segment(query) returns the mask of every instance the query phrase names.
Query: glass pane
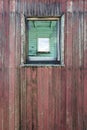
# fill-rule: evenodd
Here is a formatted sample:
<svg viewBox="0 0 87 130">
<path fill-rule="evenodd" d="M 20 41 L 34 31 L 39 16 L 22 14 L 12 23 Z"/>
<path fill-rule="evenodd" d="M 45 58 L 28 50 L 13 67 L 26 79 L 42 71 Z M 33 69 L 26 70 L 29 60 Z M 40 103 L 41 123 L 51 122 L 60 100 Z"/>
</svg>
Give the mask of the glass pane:
<svg viewBox="0 0 87 130">
<path fill-rule="evenodd" d="M 53 57 L 55 60 L 57 56 L 57 38 L 58 34 L 57 36 L 58 31 L 56 30 L 58 30 L 57 25 L 58 21 L 56 20 L 49 20 L 45 21 L 47 20 L 42 21 L 34 20 L 35 21 L 31 20 L 28 22 L 29 30 L 29 34 L 28 32 L 29 40 L 29 48 L 28 55 L 34 57 Z M 48 52 L 50 53 L 47 53 Z"/>
<path fill-rule="evenodd" d="M 49 52 L 50 51 L 49 42 L 49 38 L 38 38 L 38 52 Z"/>
</svg>

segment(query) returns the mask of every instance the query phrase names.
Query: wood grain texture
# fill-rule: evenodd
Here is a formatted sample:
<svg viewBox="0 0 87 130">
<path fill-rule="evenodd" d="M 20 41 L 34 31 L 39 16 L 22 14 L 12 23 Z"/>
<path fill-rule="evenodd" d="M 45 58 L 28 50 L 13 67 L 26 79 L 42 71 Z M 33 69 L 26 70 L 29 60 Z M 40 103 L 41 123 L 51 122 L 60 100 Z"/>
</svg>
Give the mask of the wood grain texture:
<svg viewBox="0 0 87 130">
<path fill-rule="evenodd" d="M 84 7 L 84 11 L 85 13 L 86 12 L 85 14 L 84 12 L 84 108 L 83 107 L 84 111 L 84 122 L 83 120 L 84 129 L 86 129 L 87 127 L 87 122 L 86 124 L 87 120 L 87 101 L 86 103 L 87 95 L 87 89 L 86 88 L 87 84 L 87 3 L 85 0 Z"/>
<path fill-rule="evenodd" d="M 1 34 L 2 30 L 2 15 L 0 13 L 0 118 L 1 116 L 0 121 L 0 129 L 2 130 L 3 126 L 3 104 L 2 106 L 3 100 L 3 77 L 2 64 L 3 66 L 2 61 L 2 57 L 3 59 L 2 52 L 2 32 Z"/>
<path fill-rule="evenodd" d="M 87 130 L 87 0 L 0 0 L 0 130 Z M 57 16 L 65 13 L 65 29 L 64 34 L 65 32 L 64 47 L 64 59 L 65 67 L 55 67 L 51 66 L 47 67 L 46 66 L 40 67 L 20 67 L 21 59 L 21 40 L 22 42 L 21 32 L 23 28 L 21 26 L 21 15 L 26 17 L 31 16 Z"/>
<path fill-rule="evenodd" d="M 13 129 L 14 130 L 15 128 L 15 121 L 14 123 L 15 119 L 15 106 L 14 108 L 15 102 L 15 69 L 16 71 L 15 66 L 15 14 L 10 14 L 10 24 L 9 39 L 9 130 Z"/>
<path fill-rule="evenodd" d="M 26 68 L 22 69 L 21 70 L 21 80 L 22 78 L 21 83 L 21 130 L 26 130 L 26 115 L 27 117 L 26 112 L 26 97 L 27 99 L 26 94 Z"/>
</svg>

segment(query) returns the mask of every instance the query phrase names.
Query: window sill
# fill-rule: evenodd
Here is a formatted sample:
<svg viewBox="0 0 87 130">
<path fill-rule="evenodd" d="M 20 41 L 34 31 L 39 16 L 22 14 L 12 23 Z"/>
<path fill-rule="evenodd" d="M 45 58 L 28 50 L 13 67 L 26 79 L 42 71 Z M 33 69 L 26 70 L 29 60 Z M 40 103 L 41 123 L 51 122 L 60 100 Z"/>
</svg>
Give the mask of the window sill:
<svg viewBox="0 0 87 130">
<path fill-rule="evenodd" d="M 20 67 L 65 67 L 65 64 L 20 64 Z"/>
</svg>

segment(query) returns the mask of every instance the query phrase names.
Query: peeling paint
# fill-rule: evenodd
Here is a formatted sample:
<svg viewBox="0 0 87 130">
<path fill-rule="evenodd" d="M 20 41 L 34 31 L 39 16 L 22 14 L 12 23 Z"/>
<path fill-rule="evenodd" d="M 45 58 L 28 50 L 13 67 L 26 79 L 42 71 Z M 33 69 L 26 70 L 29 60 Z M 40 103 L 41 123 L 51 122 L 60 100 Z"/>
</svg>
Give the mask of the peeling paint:
<svg viewBox="0 0 87 130">
<path fill-rule="evenodd" d="M 72 13 L 72 9 L 73 3 L 71 0 L 67 2 L 67 12 L 68 12 Z"/>
</svg>

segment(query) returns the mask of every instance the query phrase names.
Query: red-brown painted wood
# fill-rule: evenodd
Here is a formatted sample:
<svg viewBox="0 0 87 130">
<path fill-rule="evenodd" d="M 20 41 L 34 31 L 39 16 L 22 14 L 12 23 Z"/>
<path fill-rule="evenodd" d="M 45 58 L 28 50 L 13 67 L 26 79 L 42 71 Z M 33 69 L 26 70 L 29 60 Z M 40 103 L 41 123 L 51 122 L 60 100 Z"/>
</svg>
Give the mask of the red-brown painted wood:
<svg viewBox="0 0 87 130">
<path fill-rule="evenodd" d="M 77 81 L 78 85 L 77 83 L 78 87 L 77 94 L 77 99 L 78 103 L 77 101 L 78 107 L 78 129 L 80 130 L 84 129 L 83 124 L 83 68 L 82 70 L 83 66 L 83 47 L 82 49 L 83 43 L 83 19 L 82 14 L 79 13 L 78 16 L 80 19 L 81 20 L 78 20 L 79 25 L 79 29 L 78 32 L 79 30 L 78 37 L 79 46 L 78 49 L 78 59 L 76 60 L 80 61 L 78 63 L 79 69 L 78 67 L 78 72 L 77 75 L 78 73 L 77 78 L 78 76 Z M 83 11 L 83 1 L 79 0 L 79 1 L 78 5 L 79 3 L 78 7 L 79 5 L 79 10 Z"/>
<path fill-rule="evenodd" d="M 13 12 L 11 15 L 10 13 L 9 20 L 9 24 L 10 22 L 9 27 L 9 67 L 8 65 L 9 71 L 9 130 L 13 130 L 11 129 L 15 130 L 15 91 L 16 81 L 15 83 L 16 79 L 15 78 L 16 74 L 16 70 L 15 66 L 16 62 L 15 57 L 15 41 L 16 43 L 15 34 L 15 15 Z"/>
<path fill-rule="evenodd" d="M 21 93 L 20 91 L 21 97 L 20 96 L 21 100 L 21 102 L 20 103 L 22 104 L 20 104 L 21 106 L 20 111 L 21 109 L 20 113 L 21 111 L 21 130 L 26 130 L 26 124 L 27 120 L 26 119 L 27 115 L 25 114 L 27 114 L 26 109 L 27 111 L 26 106 L 26 101 L 27 103 L 26 98 L 27 98 L 26 93 L 26 68 L 21 69 L 21 73 L 20 71 L 21 77 L 21 88 L 20 89 Z"/>
<path fill-rule="evenodd" d="M 87 95 L 87 88 L 86 90 L 87 86 L 87 13 L 84 13 L 84 109 L 83 107 L 84 111 L 84 126 L 85 130 L 87 127 L 87 122 L 86 124 L 87 120 L 87 101 L 86 103 Z M 84 7 L 84 12 L 87 12 L 87 3 L 85 0 Z"/>
<path fill-rule="evenodd" d="M 85 0 L 42 0 L 0 0 L 0 130 L 60 130 L 87 130 L 87 1 Z M 64 35 L 65 33 L 64 46 L 64 59 L 65 67 L 51 67 L 53 66 L 47 67 L 20 67 L 21 55 L 21 14 L 24 14 L 26 16 L 56 16 L 65 12 L 65 30 Z"/>
<path fill-rule="evenodd" d="M 26 103 L 27 101 L 26 107 L 27 113 L 26 122 L 27 120 L 26 124 L 27 123 L 26 125 L 27 129 L 33 130 L 32 129 L 32 93 L 31 80 L 31 69 L 29 69 L 27 68 L 26 76 L 27 76 L 26 80 L 28 80 L 26 82 L 27 86 L 26 90 L 28 90 L 26 92 L 27 96 Z"/>
<path fill-rule="evenodd" d="M 70 2 L 71 2 L 73 1 L 68 1 L 67 6 L 67 10 L 68 12 L 66 16 L 67 17 L 66 20 L 66 28 L 65 26 L 66 31 L 66 35 L 64 36 L 66 36 L 65 43 L 66 41 L 65 48 L 65 58 L 66 72 L 66 129 L 68 130 L 72 130 L 72 86 L 73 88 L 72 81 L 73 83 L 72 78 L 72 58 L 73 52 L 72 54 L 73 49 L 72 51 L 73 46 L 73 42 L 71 41 L 73 41 L 72 28 L 73 21 L 72 20 L 72 14 L 69 9 L 69 5 L 70 5 L 72 10 L 72 6 Z"/>
<path fill-rule="evenodd" d="M 39 94 L 38 101 L 38 114 L 37 112 L 38 116 L 38 130 L 43 130 L 44 126 L 43 125 L 43 99 L 44 101 L 43 97 L 44 99 L 43 94 L 43 87 L 42 80 L 43 82 L 42 74 L 43 76 L 43 71 L 41 70 L 44 70 L 40 67 L 39 69 L 38 67 L 38 76 L 37 74 L 38 82 L 37 80 L 38 88 L 38 96 Z"/>
<path fill-rule="evenodd" d="M 2 36 L 2 23 L 3 25 L 1 11 L 2 11 L 2 7 L 0 5 L 0 118 L 1 116 L 0 121 L 0 129 L 2 130 L 3 126 L 3 121 L 2 123 L 3 119 L 3 68 L 2 70 L 3 65 L 2 61 L 3 57 L 2 50 L 3 45 Z M 2 2 L 1 1 L 1 3 L 2 3 Z"/>
<path fill-rule="evenodd" d="M 3 69 L 4 75 L 4 83 L 3 88 L 4 88 L 3 92 L 4 90 L 3 94 L 3 98 L 4 102 L 3 106 L 4 116 L 4 122 L 3 123 L 7 125 L 3 125 L 3 128 L 4 130 L 9 129 L 9 124 L 8 126 L 9 122 L 9 69 L 8 68 L 9 64 L 8 60 L 5 60 L 9 58 L 8 56 L 9 50 L 9 45 L 8 47 L 9 40 L 8 36 L 9 32 L 8 30 L 9 18 L 7 14 L 3 16 L 3 26 L 4 30 L 3 28 L 4 33 L 3 37 L 4 43 L 3 42 L 4 46 L 4 53 L 3 51 L 4 55 L 3 59 L 4 61 L 4 65 L 3 63 L 4 71 Z M 7 11 L 8 9 L 8 4 L 7 6 Z M 4 40 L 4 35 L 6 37 Z M 7 21 L 6 23 L 5 25 L 5 21 Z"/>
</svg>

